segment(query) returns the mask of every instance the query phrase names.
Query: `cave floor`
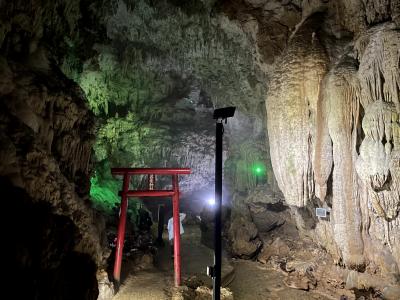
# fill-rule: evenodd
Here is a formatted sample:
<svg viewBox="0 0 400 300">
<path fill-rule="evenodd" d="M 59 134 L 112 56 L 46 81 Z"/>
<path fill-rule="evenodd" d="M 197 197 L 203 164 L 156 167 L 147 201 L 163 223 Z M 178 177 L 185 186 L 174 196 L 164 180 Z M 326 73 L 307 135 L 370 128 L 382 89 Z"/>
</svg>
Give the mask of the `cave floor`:
<svg viewBox="0 0 400 300">
<path fill-rule="evenodd" d="M 147 271 L 142 271 L 135 274 L 130 274 L 123 283 L 120 288 L 119 292 L 114 296 L 113 300 L 140 300 L 161 299 L 159 300 L 169 299 L 166 293 L 166 290 L 168 286 L 170 280 L 170 276 L 156 270 L 145 270 Z"/>
<path fill-rule="evenodd" d="M 154 267 L 150 269 L 133 272 L 128 271 L 127 278 L 123 281 L 119 291 L 115 296 L 113 300 L 141 299 L 145 300 L 150 299 L 170 299 L 173 292 L 174 273 L 173 272 L 173 260 L 171 256 L 170 247 L 167 241 L 167 232 L 164 232 L 164 237 L 165 246 L 160 248 L 155 258 Z M 184 283 L 188 280 L 195 278 L 197 282 L 201 281 L 208 286 L 212 286 L 212 281 L 206 274 L 206 267 L 213 264 L 213 251 L 199 242 L 201 234 L 199 225 L 185 225 L 185 232 L 181 238 L 181 250 L 182 282 Z M 222 274 L 224 278 L 231 278 L 233 267 L 224 253 L 223 258 L 223 267 Z"/>
<path fill-rule="evenodd" d="M 286 277 L 284 273 L 255 261 L 238 259 L 228 259 L 226 253 L 223 258 L 223 285 L 227 286 L 233 293 L 234 299 L 239 300 L 284 299 L 339 299 L 341 294 L 334 290 L 329 291 L 321 287 L 310 291 L 289 288 L 284 282 Z M 113 300 L 122 300 L 179 299 L 187 299 L 173 297 L 174 293 L 173 284 L 173 261 L 171 257 L 170 246 L 166 243 L 164 247 L 160 248 L 155 258 L 153 267 L 143 270 L 127 271 L 128 275 L 123 281 L 118 293 L 114 296 Z M 207 286 L 211 287 L 211 280 L 206 274 L 206 265 L 212 265 L 213 259 L 213 251 L 199 242 L 201 234 L 199 225 L 186 225 L 184 234 L 181 239 L 182 263 L 182 283 L 186 283 L 194 278 L 197 282 L 201 281 Z M 345 299 L 355 299 L 348 292 Z M 167 234 L 163 240 L 167 242 Z"/>
<path fill-rule="evenodd" d="M 245 300 L 285 299 L 293 299 L 302 300 L 319 299 L 323 300 L 328 299 L 339 299 L 340 296 L 335 297 L 319 290 L 305 291 L 297 289 L 289 288 L 284 284 L 285 276 L 281 273 L 266 267 L 256 262 L 247 260 L 238 260 L 234 262 L 235 272 L 235 277 L 232 283 L 228 286 L 233 293 L 234 299 Z"/>
</svg>

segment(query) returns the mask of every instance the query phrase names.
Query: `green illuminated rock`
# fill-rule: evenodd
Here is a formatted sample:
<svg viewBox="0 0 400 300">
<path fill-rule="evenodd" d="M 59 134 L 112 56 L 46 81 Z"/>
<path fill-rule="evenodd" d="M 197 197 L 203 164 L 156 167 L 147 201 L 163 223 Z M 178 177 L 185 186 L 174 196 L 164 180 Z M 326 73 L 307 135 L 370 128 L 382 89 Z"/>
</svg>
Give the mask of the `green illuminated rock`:
<svg viewBox="0 0 400 300">
<path fill-rule="evenodd" d="M 253 60 L 251 45 L 244 33 L 224 16 L 212 14 L 213 1 L 193 1 L 189 3 L 176 5 L 167 1 L 121 1 L 113 1 L 112 9 L 102 12 L 106 14 L 97 20 L 102 23 L 104 37 L 91 46 L 90 55 L 84 58 L 78 50 L 84 46 L 79 38 L 67 37 L 68 52 L 63 61 L 63 71 L 80 85 L 86 94 L 90 108 L 98 118 L 99 127 L 94 148 L 97 175 L 92 180 L 91 198 L 102 208 L 115 201 L 114 195 L 109 192 L 107 175 L 98 167 L 106 162 L 111 166 L 145 167 L 168 166 L 180 166 L 191 167 L 196 171 L 191 178 L 191 186 L 200 188 L 212 184 L 213 149 L 209 142 L 214 133 L 211 113 L 214 106 L 236 105 L 241 112 L 249 116 L 261 118 L 260 104 L 264 98 L 264 76 Z M 234 181 L 247 190 L 255 185 L 255 176 L 249 171 L 255 160 L 263 162 L 262 153 L 257 150 L 253 151 L 240 149 L 246 147 L 247 141 L 241 141 L 238 147 L 239 156 L 234 154 L 229 160 L 238 167 L 232 169 Z M 190 188 L 184 182 L 183 189 Z"/>
</svg>

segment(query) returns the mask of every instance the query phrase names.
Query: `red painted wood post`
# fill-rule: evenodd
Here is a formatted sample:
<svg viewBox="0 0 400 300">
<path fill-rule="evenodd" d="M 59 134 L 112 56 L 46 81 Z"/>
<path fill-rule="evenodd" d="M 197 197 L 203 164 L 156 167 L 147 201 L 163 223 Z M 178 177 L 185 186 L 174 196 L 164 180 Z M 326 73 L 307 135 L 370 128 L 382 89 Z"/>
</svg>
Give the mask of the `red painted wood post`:
<svg viewBox="0 0 400 300">
<path fill-rule="evenodd" d="M 179 194 L 178 179 L 178 175 L 174 174 L 172 177 L 172 182 L 174 193 L 172 197 L 173 203 L 173 223 L 174 245 L 174 262 L 175 282 L 175 286 L 180 286 L 181 282 L 181 268 L 180 245 L 180 226 L 179 203 Z"/>
<path fill-rule="evenodd" d="M 113 275 L 114 279 L 118 284 L 120 281 L 120 277 L 122 260 L 124 243 L 125 232 L 126 222 L 128 203 L 128 198 L 127 193 L 129 189 L 130 178 L 129 174 L 125 173 L 123 180 L 123 189 L 121 195 L 121 202 L 119 222 L 118 231 L 117 242 L 115 256 L 114 270 Z"/>
</svg>

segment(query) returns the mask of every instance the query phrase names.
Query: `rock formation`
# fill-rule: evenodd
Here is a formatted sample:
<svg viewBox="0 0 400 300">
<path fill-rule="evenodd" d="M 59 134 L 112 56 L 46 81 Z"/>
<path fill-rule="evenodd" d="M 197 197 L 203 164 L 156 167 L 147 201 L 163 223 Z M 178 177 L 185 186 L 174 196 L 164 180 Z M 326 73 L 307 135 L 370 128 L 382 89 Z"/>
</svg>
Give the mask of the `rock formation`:
<svg viewBox="0 0 400 300">
<path fill-rule="evenodd" d="M 317 111 L 320 99 L 320 83 L 326 72 L 327 58 L 324 50 L 319 41 L 316 31 L 315 25 L 320 22 L 319 16 L 313 16 L 302 24 L 289 42 L 287 50 L 277 62 L 277 66 L 271 79 L 267 102 L 267 119 L 272 163 L 277 181 L 283 192 L 288 205 L 305 206 L 314 193 L 314 184 L 312 162 L 313 162 Z"/>
<path fill-rule="evenodd" d="M 16 298 L 33 298 L 50 299 L 67 297 L 77 299 L 96 299 L 99 291 L 96 272 L 104 267 L 109 251 L 105 246 L 104 221 L 91 207 L 88 196 L 92 166 L 90 158 L 95 136 L 95 119 L 87 106 L 85 96 L 81 88 L 62 73 L 55 62 L 62 49 L 55 51 L 50 50 L 59 40 L 61 34 L 68 29 L 72 30 L 75 25 L 74 10 L 76 2 L 71 2 L 60 10 L 58 17 L 51 12 L 54 7 L 60 7 L 60 3 L 41 7 L 20 2 L 1 4 L 1 27 L 0 82 L 1 128 L 0 173 L 2 190 L 7 196 L 5 211 L 14 218 L 11 224 L 3 227 L 4 234 L 10 246 L 7 257 L 13 266 L 10 286 Z M 45 31 L 49 25 L 54 31 Z M 35 19 L 28 17 L 31 12 Z M 68 285 L 75 287 L 68 290 Z"/>
<path fill-rule="evenodd" d="M 15 222 L 21 223 L 21 233 L 10 238 L 10 243 L 16 243 L 21 246 L 10 256 L 15 259 L 18 270 L 30 275 L 34 280 L 42 281 L 47 275 L 53 278 L 54 289 L 63 282 L 56 276 L 68 276 L 64 267 L 82 264 L 93 264 L 91 273 L 86 274 L 93 282 L 82 282 L 82 292 L 90 284 L 94 296 L 97 289 L 96 268 L 104 266 L 107 250 L 103 249 L 104 242 L 102 232 L 104 224 L 91 208 L 88 199 L 91 147 L 94 140 L 94 124 L 92 115 L 85 105 L 83 94 L 79 87 L 57 71 L 47 73 L 31 69 L 17 63 L 7 62 L 1 57 L 1 82 L 1 147 L 0 155 L 2 163 L 0 173 L 4 187 L 10 197 L 6 206 L 11 211 L 15 211 L 15 207 L 22 211 L 31 210 L 32 216 L 15 215 Z M 57 290 L 48 289 L 42 286 L 28 285 L 26 290 L 20 290 L 32 296 L 45 297 L 46 293 L 57 295 Z M 29 235 L 36 240 L 33 245 L 29 245 Z M 64 280 L 73 282 L 78 279 L 65 277 Z M 18 238 L 24 240 L 21 244 L 17 243 Z M 41 218 L 43 229 L 38 224 Z M 21 263 L 21 254 L 25 257 Z"/>
<path fill-rule="evenodd" d="M 234 5 L 226 3 L 222 5 L 224 12 L 242 23 L 243 30 L 254 40 L 260 52 L 265 48 L 265 40 L 260 37 L 261 29 L 281 19 L 292 19 L 295 14 L 287 12 L 289 8 L 301 15 L 301 20 L 288 27 L 287 39 L 275 40 L 285 50 L 261 62 L 269 77 L 266 104 L 269 144 L 274 174 L 288 204 L 295 207 L 315 207 L 317 203 L 331 210 L 330 221 L 319 219 L 309 233 L 335 256 L 337 260 L 347 267 L 361 270 L 371 263 L 379 266 L 382 275 L 398 274 L 399 259 L 398 240 L 399 204 L 399 159 L 397 142 L 399 110 L 399 6 L 398 1 L 354 1 L 273 1 L 274 5 L 269 1 L 234 1 Z M 243 10 L 249 11 L 257 21 L 249 25 L 249 15 L 244 15 Z"/>
</svg>

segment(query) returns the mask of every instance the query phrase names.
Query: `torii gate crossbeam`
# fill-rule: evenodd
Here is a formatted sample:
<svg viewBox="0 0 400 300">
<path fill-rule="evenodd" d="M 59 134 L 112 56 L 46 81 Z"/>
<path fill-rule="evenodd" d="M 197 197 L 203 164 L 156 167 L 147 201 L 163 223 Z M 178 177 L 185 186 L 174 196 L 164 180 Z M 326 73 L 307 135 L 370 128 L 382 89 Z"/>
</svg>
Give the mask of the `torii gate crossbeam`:
<svg viewBox="0 0 400 300">
<path fill-rule="evenodd" d="M 118 231 L 115 258 L 113 277 L 119 285 L 125 234 L 127 210 L 128 206 L 128 197 L 172 197 L 173 207 L 174 254 L 174 262 L 175 286 L 179 286 L 181 282 L 181 271 L 180 248 L 180 229 L 179 206 L 179 192 L 178 175 L 186 175 L 191 173 L 191 169 L 187 168 L 112 168 L 111 172 L 114 176 L 118 175 L 123 176 L 123 187 L 121 193 L 121 204 Z M 172 190 L 129 190 L 129 187 L 131 176 L 136 175 L 147 175 L 171 175 L 172 179 Z"/>
</svg>

